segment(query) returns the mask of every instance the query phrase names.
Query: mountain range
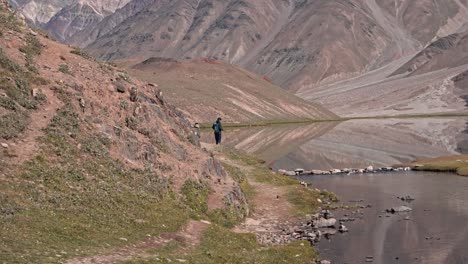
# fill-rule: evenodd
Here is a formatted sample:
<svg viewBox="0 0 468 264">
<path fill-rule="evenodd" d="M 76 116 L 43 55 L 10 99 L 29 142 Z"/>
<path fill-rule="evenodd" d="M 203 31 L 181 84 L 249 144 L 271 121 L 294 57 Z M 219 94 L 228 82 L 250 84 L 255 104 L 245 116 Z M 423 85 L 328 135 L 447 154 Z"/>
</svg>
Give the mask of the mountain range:
<svg viewBox="0 0 468 264">
<path fill-rule="evenodd" d="M 58 40 L 81 47 L 97 58 L 108 61 L 133 60 L 142 61 L 155 57 L 178 59 L 194 59 L 206 57 L 241 66 L 269 79 L 274 83 L 305 99 L 322 104 L 339 115 L 350 116 L 393 115 L 424 113 L 465 112 L 464 93 L 451 80 L 468 69 L 464 57 L 466 53 L 464 37 L 468 32 L 468 0 L 422 0 L 418 1 L 370 0 L 273 0 L 255 1 L 233 0 L 224 1 L 206 0 L 149 0 L 115 1 L 110 4 L 97 0 L 59 2 L 53 1 L 12 1 L 30 21 L 42 27 Z M 423 75 L 437 70 L 434 76 Z M 34 13 L 30 6 L 39 6 Z M 449 69 L 442 74 L 440 69 Z M 444 98 L 438 95 L 443 90 Z"/>
</svg>

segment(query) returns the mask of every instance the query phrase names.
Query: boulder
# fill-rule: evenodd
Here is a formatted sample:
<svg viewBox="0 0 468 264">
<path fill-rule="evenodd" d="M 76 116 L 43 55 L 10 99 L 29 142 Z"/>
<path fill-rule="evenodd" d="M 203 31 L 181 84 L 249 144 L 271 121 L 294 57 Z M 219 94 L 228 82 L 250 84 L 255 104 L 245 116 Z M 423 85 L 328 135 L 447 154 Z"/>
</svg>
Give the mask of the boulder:
<svg viewBox="0 0 468 264">
<path fill-rule="evenodd" d="M 398 207 L 393 207 L 389 209 L 386 209 L 386 212 L 391 213 L 395 213 L 408 212 L 412 211 L 412 208 L 405 206 L 400 206 Z"/>
<path fill-rule="evenodd" d="M 365 169 L 370 172 L 374 171 L 374 167 L 373 166 L 369 166 Z"/>
<path fill-rule="evenodd" d="M 321 218 L 317 220 L 314 220 L 313 222 L 313 226 L 317 228 L 323 228 L 330 227 L 334 227 L 337 221 L 335 218 L 325 219 L 326 218 Z"/>
<path fill-rule="evenodd" d="M 315 175 L 321 175 L 325 174 L 325 172 L 320 170 L 312 170 L 310 174 Z"/>
<path fill-rule="evenodd" d="M 305 170 L 301 168 L 298 168 L 293 171 L 297 174 L 301 174 L 304 173 Z"/>
<path fill-rule="evenodd" d="M 330 170 L 330 173 L 333 174 L 338 174 L 342 173 L 342 171 L 338 169 L 334 169 Z"/>
<path fill-rule="evenodd" d="M 286 171 L 282 173 L 284 174 L 282 175 L 289 176 L 296 176 L 296 173 L 293 171 Z"/>
<path fill-rule="evenodd" d="M 117 92 L 121 93 L 125 93 L 126 92 L 126 88 L 123 84 L 119 83 L 118 82 L 115 86 L 115 87 L 117 91 Z"/>
<path fill-rule="evenodd" d="M 363 173 L 366 171 L 363 169 L 358 169 L 357 172 L 362 174 Z"/>
</svg>

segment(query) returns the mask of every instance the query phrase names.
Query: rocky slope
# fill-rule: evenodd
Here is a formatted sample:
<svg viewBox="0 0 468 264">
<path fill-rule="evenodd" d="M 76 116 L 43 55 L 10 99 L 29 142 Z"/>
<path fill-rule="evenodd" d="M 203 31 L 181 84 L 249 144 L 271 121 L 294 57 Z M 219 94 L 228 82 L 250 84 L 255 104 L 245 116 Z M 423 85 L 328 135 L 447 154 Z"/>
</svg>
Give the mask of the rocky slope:
<svg viewBox="0 0 468 264">
<path fill-rule="evenodd" d="M 156 83 L 163 92 L 165 97 L 183 110 L 186 115 L 195 122 L 209 123 L 221 116 L 226 123 L 244 123 L 294 121 L 316 119 L 323 119 L 328 120 L 337 118 L 334 114 L 319 106 L 305 101 L 287 92 L 273 84 L 265 77 L 259 76 L 242 68 L 211 59 L 204 59 L 184 61 L 156 58 L 151 58 L 142 62 L 130 67 L 129 71 L 132 75 L 149 82 Z"/>
</svg>

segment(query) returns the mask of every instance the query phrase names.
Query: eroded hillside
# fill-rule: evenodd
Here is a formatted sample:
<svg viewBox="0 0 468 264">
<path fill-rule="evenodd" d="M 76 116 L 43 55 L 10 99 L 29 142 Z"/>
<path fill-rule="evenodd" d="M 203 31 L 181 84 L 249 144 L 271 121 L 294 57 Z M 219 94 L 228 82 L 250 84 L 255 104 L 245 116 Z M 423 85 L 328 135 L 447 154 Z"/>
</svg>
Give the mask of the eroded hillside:
<svg viewBox="0 0 468 264">
<path fill-rule="evenodd" d="M 303 100 L 287 92 L 273 84 L 267 77 L 263 77 L 236 66 L 211 59 L 203 59 L 187 61 L 181 61 L 157 58 L 151 58 L 133 66 L 128 70 L 131 74 L 141 79 L 158 84 L 160 88 L 168 99 L 183 110 L 186 115 L 195 122 L 208 123 L 212 122 L 218 117 L 222 117 L 224 122 L 235 123 L 286 122 L 312 120 L 327 120 L 336 119 L 337 116 L 320 106 Z"/>
</svg>

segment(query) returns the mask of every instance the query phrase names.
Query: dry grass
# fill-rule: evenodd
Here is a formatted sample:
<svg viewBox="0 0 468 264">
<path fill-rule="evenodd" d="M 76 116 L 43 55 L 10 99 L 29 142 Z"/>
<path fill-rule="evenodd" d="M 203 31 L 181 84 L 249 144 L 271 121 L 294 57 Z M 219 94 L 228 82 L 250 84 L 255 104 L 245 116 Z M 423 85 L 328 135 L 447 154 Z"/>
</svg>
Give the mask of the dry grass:
<svg viewBox="0 0 468 264">
<path fill-rule="evenodd" d="M 425 171 L 448 172 L 452 172 L 464 176 L 468 176 L 468 155 L 457 155 L 455 156 L 443 157 L 431 159 L 416 160 L 412 165 L 417 165 L 414 170 Z"/>
</svg>

